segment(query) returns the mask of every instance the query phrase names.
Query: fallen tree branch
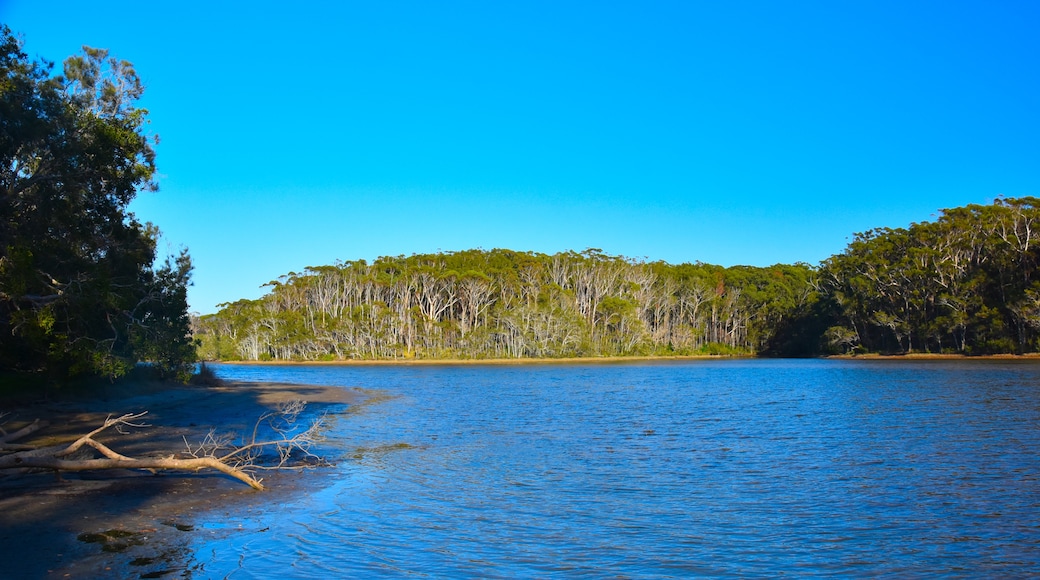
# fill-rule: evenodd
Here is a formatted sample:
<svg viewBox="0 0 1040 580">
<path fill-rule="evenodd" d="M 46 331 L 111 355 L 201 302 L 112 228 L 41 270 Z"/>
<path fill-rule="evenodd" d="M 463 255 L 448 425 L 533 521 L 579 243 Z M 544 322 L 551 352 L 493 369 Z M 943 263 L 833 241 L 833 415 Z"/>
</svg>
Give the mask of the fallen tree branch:
<svg viewBox="0 0 1040 580">
<path fill-rule="evenodd" d="M 0 458 L 0 469 L 21 468 L 37 468 L 71 472 L 80 471 L 116 469 L 145 469 L 150 470 L 167 469 L 196 472 L 207 468 L 215 470 L 237 479 L 258 490 L 264 489 L 261 481 L 238 468 L 232 467 L 213 457 L 206 457 L 185 459 L 169 458 L 153 458 L 135 459 L 127 457 L 119 459 L 107 458 L 72 460 L 51 456 L 29 456 L 21 457 L 16 454 Z"/>
<path fill-rule="evenodd" d="M 94 436 L 112 427 L 121 433 L 126 433 L 121 429 L 125 426 L 140 428 L 147 427 L 147 424 L 130 422 L 145 416 L 147 411 L 135 414 L 125 414 L 117 418 L 108 417 L 102 426 L 81 437 L 60 452 L 53 455 L 60 458 L 69 457 L 85 445 L 92 447 L 100 452 L 107 458 L 125 460 L 129 458 L 116 453 L 107 447 L 93 439 Z"/>
<path fill-rule="evenodd" d="M 319 416 L 304 430 L 297 430 L 296 421 L 306 406 L 303 401 L 291 401 L 281 405 L 278 409 L 259 417 L 248 440 L 235 444 L 231 435 L 218 435 L 213 430 L 196 447 L 185 442 L 188 454 L 195 458 L 212 457 L 226 464 L 250 471 L 291 468 L 289 462 L 293 455 L 306 457 L 310 462 L 307 466 L 328 464 L 310 451 L 312 446 L 323 439 L 323 432 L 326 427 L 324 415 Z M 265 465 L 259 462 L 263 454 L 272 449 L 277 452 L 278 460 L 272 465 Z M 274 434 L 274 438 L 262 439 L 260 436 L 263 425 Z"/>
<path fill-rule="evenodd" d="M 204 469 L 212 469 L 238 480 L 257 490 L 263 490 L 262 480 L 253 475 L 257 470 L 294 468 L 288 463 L 294 451 L 299 452 L 312 461 L 309 465 L 325 463 L 311 452 L 310 447 L 319 440 L 325 425 L 324 416 L 320 417 L 304 430 L 296 432 L 295 421 L 306 405 L 300 400 L 283 405 L 277 410 L 259 417 L 249 440 L 235 445 L 233 436 L 218 436 L 212 431 L 196 447 L 185 442 L 188 457 L 169 457 L 135 458 L 122 455 L 94 438 L 110 428 L 125 434 L 125 428 L 143 428 L 149 426 L 139 421 L 147 412 L 125 414 L 118 417 L 108 417 L 102 425 L 63 448 L 59 446 L 42 448 L 18 445 L 18 452 L 0 456 L 0 469 L 45 469 L 63 472 L 120 469 L 169 470 L 197 472 Z M 0 450 L 13 450 L 12 444 L 5 443 L 25 436 L 47 425 L 38 421 L 18 431 L 0 438 Z M 278 462 L 272 465 L 260 465 L 261 456 L 269 449 L 277 450 Z M 91 458 L 69 458 L 87 446 L 102 456 Z M 261 439 L 259 435 L 264 425 L 276 434 L 273 438 Z"/>
<path fill-rule="evenodd" d="M 30 424 L 12 433 L 8 434 L 0 429 L 3 434 L 0 438 L 0 451 L 26 449 L 31 449 L 31 446 L 16 444 L 11 443 L 27 436 L 45 427 L 49 426 L 49 422 L 36 419 Z"/>
</svg>

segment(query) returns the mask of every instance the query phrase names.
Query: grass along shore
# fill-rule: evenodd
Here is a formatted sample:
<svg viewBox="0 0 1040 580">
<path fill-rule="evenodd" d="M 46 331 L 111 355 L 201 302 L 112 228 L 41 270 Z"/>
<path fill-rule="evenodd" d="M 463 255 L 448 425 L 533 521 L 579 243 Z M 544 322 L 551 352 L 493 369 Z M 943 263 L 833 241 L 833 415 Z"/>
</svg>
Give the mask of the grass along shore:
<svg viewBox="0 0 1040 580">
<path fill-rule="evenodd" d="M 206 365 L 234 364 L 239 365 L 272 366 L 457 366 L 461 365 L 476 366 L 486 365 L 491 366 L 557 365 L 576 364 L 616 364 L 630 362 L 656 362 L 709 360 L 773 358 L 751 355 L 676 355 L 672 356 L 624 356 L 602 357 L 461 359 L 438 358 L 434 359 L 347 359 L 320 361 L 298 361 L 282 360 L 254 361 L 247 360 L 205 361 Z M 1040 353 L 975 355 L 930 353 L 915 353 L 885 354 L 876 353 L 828 355 L 814 358 L 848 360 L 1040 360 Z"/>
<path fill-rule="evenodd" d="M 204 361 L 208 365 L 233 364 L 265 366 L 291 365 L 310 366 L 398 366 L 421 365 L 439 366 L 468 365 L 478 366 L 483 365 L 516 365 L 622 363 L 627 362 L 700 360 L 723 359 L 756 358 L 749 355 L 676 355 L 672 356 L 627 356 L 593 357 L 543 358 L 510 358 L 464 359 L 438 358 L 424 359 L 344 359 L 321 361 L 295 361 L 279 360 L 257 361 L 240 360 L 232 361 Z"/>
</svg>

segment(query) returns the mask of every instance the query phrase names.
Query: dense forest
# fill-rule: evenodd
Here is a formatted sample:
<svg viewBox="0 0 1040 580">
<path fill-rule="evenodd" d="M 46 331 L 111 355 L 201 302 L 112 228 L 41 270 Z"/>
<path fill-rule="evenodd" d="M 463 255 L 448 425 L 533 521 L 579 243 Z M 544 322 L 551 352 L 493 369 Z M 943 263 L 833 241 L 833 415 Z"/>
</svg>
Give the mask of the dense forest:
<svg viewBox="0 0 1040 580">
<path fill-rule="evenodd" d="M 597 249 L 551 255 L 497 249 L 380 258 L 371 263 L 362 260 L 312 267 L 269 283 L 270 293 L 257 300 L 239 300 L 194 321 L 201 355 L 205 359 L 300 360 L 444 358 L 497 358 L 725 354 L 800 356 L 854 352 L 1017 353 L 1036 351 L 1040 317 L 1040 281 L 1032 280 L 1038 253 L 1033 229 L 1040 216 L 1036 198 L 998 199 L 992 204 L 945 210 L 935 222 L 915 224 L 905 229 L 878 229 L 857 235 L 844 252 L 815 267 L 805 264 L 758 267 L 644 262 L 605 254 Z"/>
<path fill-rule="evenodd" d="M 783 319 L 815 298 L 812 268 L 806 265 L 727 269 L 703 264 L 640 263 L 590 249 L 580 253 L 541 254 L 503 250 L 460 252 L 380 258 L 370 264 L 363 260 L 307 269 L 270 283 L 271 293 L 257 301 L 244 300 L 225 305 L 219 313 L 199 319 L 197 330 L 203 358 L 306 360 L 354 358 L 500 358 L 691 354 L 703 352 L 752 353 L 766 345 Z"/>
<path fill-rule="evenodd" d="M 1035 274 L 1040 254 L 1040 240 L 1036 236 L 1040 220 L 1040 200 L 1032 197 L 996 199 L 992 205 L 974 205 L 942 211 L 937 221 L 914 224 L 906 229 L 877 229 L 857 235 L 844 252 L 825 261 L 820 270 L 820 288 L 833 306 L 835 321 L 826 334 L 827 343 L 844 349 L 880 352 L 945 352 L 975 354 L 1036 352 L 1040 317 L 1040 283 Z"/>
<path fill-rule="evenodd" d="M 117 377 L 126 373 L 141 361 L 150 361 L 164 376 L 186 376 L 196 358 L 185 299 L 192 266 L 187 251 L 157 262 L 157 228 L 137 221 L 126 208 L 139 191 L 156 189 L 154 144 L 157 138 L 147 132 L 147 111 L 135 106 L 144 89 L 131 63 L 110 57 L 107 51 L 89 48 L 63 62 L 64 75 L 51 76 L 52 63 L 31 61 L 10 29 L 0 24 L 0 372 L 42 372 L 60 380 L 83 375 Z"/>
</svg>

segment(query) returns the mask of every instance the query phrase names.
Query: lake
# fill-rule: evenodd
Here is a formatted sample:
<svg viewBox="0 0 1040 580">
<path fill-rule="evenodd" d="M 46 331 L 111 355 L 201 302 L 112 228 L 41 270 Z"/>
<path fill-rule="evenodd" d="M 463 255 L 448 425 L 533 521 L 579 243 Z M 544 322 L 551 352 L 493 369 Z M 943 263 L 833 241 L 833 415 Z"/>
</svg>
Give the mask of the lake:
<svg viewBox="0 0 1040 580">
<path fill-rule="evenodd" d="M 202 517 L 201 527 L 237 529 L 192 545 L 198 569 L 208 577 L 347 577 L 370 576 L 469 577 L 910 576 L 1028 576 L 1040 571 L 1040 364 L 1026 361 L 699 360 L 695 361 L 503 366 L 276 366 L 214 365 L 219 376 L 231 380 L 281 381 L 379 389 L 390 397 L 335 414 L 326 452 L 338 466 L 314 473 L 315 490 L 248 514 L 222 513 Z"/>
</svg>

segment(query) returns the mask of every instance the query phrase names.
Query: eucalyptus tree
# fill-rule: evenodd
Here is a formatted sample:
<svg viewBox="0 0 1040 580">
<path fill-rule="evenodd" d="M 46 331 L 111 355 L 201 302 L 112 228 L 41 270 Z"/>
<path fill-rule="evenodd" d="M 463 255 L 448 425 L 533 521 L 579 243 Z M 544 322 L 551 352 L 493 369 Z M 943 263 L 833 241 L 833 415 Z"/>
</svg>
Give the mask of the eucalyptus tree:
<svg viewBox="0 0 1040 580">
<path fill-rule="evenodd" d="M 1040 219 L 1040 207 L 1036 198 L 999 198 L 989 205 L 974 205 L 944 210 L 935 222 L 914 224 L 908 228 L 876 229 L 856 236 L 843 253 L 830 258 L 824 264 L 822 280 L 829 297 L 839 306 L 840 316 L 847 321 L 846 332 L 833 331 L 832 336 L 855 337 L 869 350 L 930 350 L 972 353 L 1032 351 L 1037 347 L 1037 328 L 1032 322 L 1032 299 L 1040 289 L 1035 281 L 1040 243 L 1036 234 Z"/>
<path fill-rule="evenodd" d="M 302 274 L 290 274 L 271 286 L 271 294 L 258 301 L 265 307 L 236 310 L 252 313 L 249 323 L 235 323 L 250 356 L 315 358 L 484 357 L 560 357 L 647 354 L 692 354 L 698 352 L 754 352 L 770 337 L 769 324 L 783 319 L 809 295 L 810 266 L 775 266 L 768 269 L 685 264 L 643 263 L 593 249 L 550 255 L 496 249 L 379 258 L 370 266 L 362 262 L 348 262 L 335 267 L 310 267 Z M 202 324 L 199 331 L 208 345 L 219 326 Z M 258 355 L 254 338 L 267 340 Z"/>
</svg>

